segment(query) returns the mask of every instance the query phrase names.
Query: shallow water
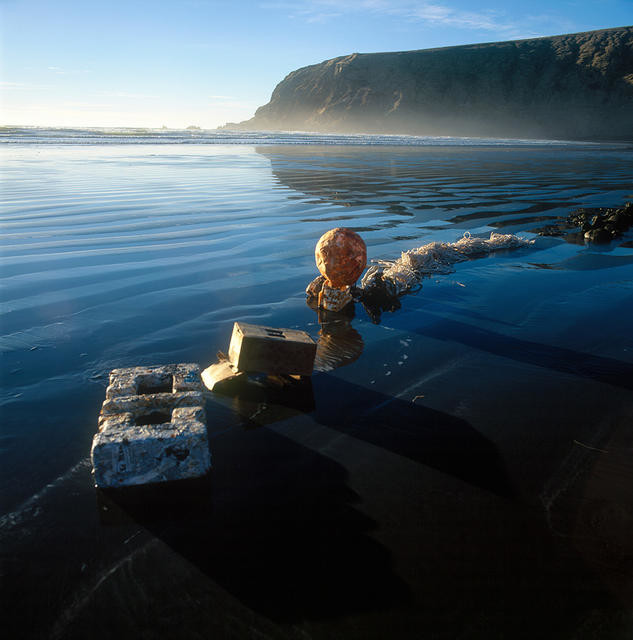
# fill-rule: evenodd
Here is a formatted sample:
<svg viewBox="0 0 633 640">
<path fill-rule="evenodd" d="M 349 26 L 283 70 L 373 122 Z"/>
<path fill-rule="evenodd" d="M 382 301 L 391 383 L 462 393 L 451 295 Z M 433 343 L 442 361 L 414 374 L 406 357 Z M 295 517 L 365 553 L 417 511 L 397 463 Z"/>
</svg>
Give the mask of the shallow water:
<svg viewBox="0 0 633 640">
<path fill-rule="evenodd" d="M 296 145 L 240 138 L 240 144 L 170 143 L 100 144 L 18 140 L 2 148 L 2 431 L 0 435 L 4 604 L 9 628 L 20 628 L 21 637 L 106 637 L 148 634 L 290 637 L 478 637 L 623 637 L 633 630 L 633 440 L 633 266 L 632 233 L 605 247 L 536 236 L 534 231 L 579 207 L 618 206 L 633 198 L 633 149 L 625 145 L 450 142 L 400 145 L 314 138 Z M 190 361 L 207 365 L 227 346 L 234 320 L 305 329 L 319 340 L 324 357 L 308 398 L 220 398 L 209 395 L 207 410 L 214 468 L 210 495 L 194 493 L 193 505 L 145 510 L 146 495 L 128 504 L 96 502 L 87 459 L 108 373 L 114 367 Z M 466 231 L 479 236 L 498 231 L 537 238 L 533 246 L 459 264 L 454 274 L 426 279 L 421 290 L 375 324 L 360 305 L 353 319 L 322 323 L 305 303 L 304 287 L 316 274 L 313 251 L 318 236 L 337 225 L 361 232 L 371 258 L 387 258 L 434 240 L 455 241 Z"/>
</svg>

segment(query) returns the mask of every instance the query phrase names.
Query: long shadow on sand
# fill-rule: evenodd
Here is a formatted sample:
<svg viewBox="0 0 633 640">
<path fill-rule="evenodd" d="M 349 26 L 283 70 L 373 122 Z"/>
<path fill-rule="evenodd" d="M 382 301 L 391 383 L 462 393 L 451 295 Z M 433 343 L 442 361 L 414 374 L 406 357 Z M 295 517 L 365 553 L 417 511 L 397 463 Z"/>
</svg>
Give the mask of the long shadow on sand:
<svg viewBox="0 0 633 640">
<path fill-rule="evenodd" d="M 400 399 L 350 383 L 332 376 L 321 375 L 313 377 L 316 402 L 315 420 L 319 423 L 417 462 L 431 467 L 503 497 L 511 497 L 514 492 L 500 456 L 492 443 L 463 419 L 405 400 Z"/>
<path fill-rule="evenodd" d="M 108 495 L 128 516 L 140 523 L 249 608 L 277 622 L 295 622 L 305 619 L 320 619 L 396 606 L 410 601 L 409 588 L 392 571 L 390 552 L 368 535 L 377 524 L 354 507 L 360 497 L 347 486 L 347 471 L 339 464 L 266 428 L 244 430 L 236 427 L 214 438 L 211 442 L 214 464 L 211 480 L 211 493 L 185 505 L 172 502 L 167 507 L 161 497 L 151 506 L 151 497 L 121 499 L 120 495 Z"/>
<path fill-rule="evenodd" d="M 454 320 L 437 316 L 437 322 L 411 329 L 415 333 L 440 340 L 457 342 L 469 347 L 481 350 L 528 364 L 548 368 L 564 373 L 592 379 L 602 383 L 633 390 L 633 364 L 607 357 L 598 356 L 552 345 L 516 338 Z"/>
<path fill-rule="evenodd" d="M 246 421 L 247 429 L 236 427 L 215 435 L 211 441 L 214 463 L 211 499 L 172 510 L 149 508 L 146 498 L 118 504 L 131 516 L 251 609 L 279 622 L 329 618 L 364 611 L 387 609 L 410 603 L 411 595 L 406 584 L 393 572 L 390 552 L 369 535 L 378 525 L 354 507 L 360 497 L 348 487 L 348 471 L 337 462 L 296 442 L 301 438 L 302 421 L 297 422 L 293 441 L 263 426 L 290 417 L 278 392 L 274 404 L 258 414 L 258 429 L 252 420 Z M 463 420 L 351 384 L 327 374 L 314 375 L 315 405 L 312 417 L 316 422 L 447 473 L 501 495 L 511 495 L 510 485 L 495 447 Z"/>
<path fill-rule="evenodd" d="M 275 387 L 267 398 L 259 388 L 254 395 L 248 387 L 235 396 L 233 406 L 243 417 L 243 425 L 251 429 L 288 420 L 294 415 L 306 413 L 317 423 L 416 462 L 433 468 L 502 497 L 514 497 L 515 491 L 495 445 L 463 419 L 408 400 L 400 399 L 363 386 L 357 385 L 330 374 L 314 374 L 309 388 L 302 388 L 302 410 L 296 389 L 290 388 L 286 397 Z"/>
</svg>

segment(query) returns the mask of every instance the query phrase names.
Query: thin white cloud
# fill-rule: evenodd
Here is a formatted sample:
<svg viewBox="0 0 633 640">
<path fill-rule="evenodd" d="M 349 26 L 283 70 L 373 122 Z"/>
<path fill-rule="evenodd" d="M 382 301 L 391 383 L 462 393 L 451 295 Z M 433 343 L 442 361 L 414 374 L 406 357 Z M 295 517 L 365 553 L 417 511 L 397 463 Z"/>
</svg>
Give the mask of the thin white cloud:
<svg viewBox="0 0 633 640">
<path fill-rule="evenodd" d="M 427 4 L 416 9 L 412 12 L 411 16 L 419 19 L 429 24 L 437 24 L 460 28 L 490 31 L 501 31 L 503 32 L 516 29 L 516 25 L 503 19 L 502 15 L 495 11 L 484 11 L 476 12 L 456 10 L 443 5 Z"/>
<path fill-rule="evenodd" d="M 48 66 L 47 69 L 58 75 L 71 75 L 91 73 L 91 70 L 87 69 L 68 69 L 56 66 Z"/>
<path fill-rule="evenodd" d="M 0 87 L 3 91 L 8 92 L 33 91 L 48 90 L 52 88 L 51 85 L 45 85 L 26 83 L 20 82 L 0 81 Z"/>
<path fill-rule="evenodd" d="M 261 8 L 278 11 L 286 11 L 289 17 L 302 19 L 308 22 L 326 22 L 337 18 L 344 14 L 348 15 L 361 13 L 394 18 L 429 26 L 442 26 L 470 30 L 487 32 L 510 38 L 529 37 L 544 35 L 558 28 L 564 30 L 573 29 L 573 25 L 556 15 L 524 16 L 512 19 L 505 12 L 493 10 L 481 9 L 474 11 L 463 10 L 447 4 L 409 0 L 321 0 L 304 0 L 296 2 L 273 1 L 260 3 Z"/>
<path fill-rule="evenodd" d="M 309 0 L 305 2 L 264 2 L 260 4 L 260 8 L 271 10 L 287 12 L 288 17 L 302 19 L 309 23 L 324 23 L 339 17 L 345 13 L 351 13 L 357 10 L 356 2 L 341 4 L 327 0 Z"/>
<path fill-rule="evenodd" d="M 59 103 L 59 107 L 63 109 L 72 109 L 95 110 L 103 110 L 112 109 L 113 105 L 109 103 L 97 103 L 85 101 L 64 101 Z"/>
<path fill-rule="evenodd" d="M 322 12 L 309 15 L 306 18 L 307 22 L 312 23 L 324 23 L 329 21 L 342 15 L 340 12 Z"/>
<path fill-rule="evenodd" d="M 97 91 L 97 95 L 105 97 L 119 98 L 130 99 L 159 99 L 159 96 L 155 95 L 144 94 L 138 93 L 132 93 L 120 91 L 103 90 L 98 92 Z"/>
</svg>

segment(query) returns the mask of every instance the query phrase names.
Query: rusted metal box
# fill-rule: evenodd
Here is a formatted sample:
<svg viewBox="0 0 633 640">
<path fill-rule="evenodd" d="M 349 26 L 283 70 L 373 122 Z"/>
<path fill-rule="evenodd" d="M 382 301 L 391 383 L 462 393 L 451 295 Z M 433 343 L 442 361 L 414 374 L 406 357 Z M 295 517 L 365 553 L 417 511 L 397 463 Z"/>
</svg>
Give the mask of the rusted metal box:
<svg viewBox="0 0 633 640">
<path fill-rule="evenodd" d="M 276 328 L 249 324 L 241 322 L 235 322 L 229 348 L 229 359 L 232 365 L 239 371 L 248 371 L 274 374 L 307 375 L 312 374 L 316 350 L 316 343 L 306 332 L 292 329 Z"/>
</svg>

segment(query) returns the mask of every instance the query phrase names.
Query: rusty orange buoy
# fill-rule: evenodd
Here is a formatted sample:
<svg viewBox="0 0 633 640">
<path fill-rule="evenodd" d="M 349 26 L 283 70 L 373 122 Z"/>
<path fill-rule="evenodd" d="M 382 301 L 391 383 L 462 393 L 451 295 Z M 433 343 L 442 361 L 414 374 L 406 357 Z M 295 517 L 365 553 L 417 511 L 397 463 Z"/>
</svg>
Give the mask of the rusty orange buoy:
<svg viewBox="0 0 633 640">
<path fill-rule="evenodd" d="M 315 253 L 316 263 L 320 273 L 324 276 L 331 287 L 338 289 L 355 284 L 365 268 L 367 259 L 367 252 L 365 243 L 357 233 L 347 228 L 336 228 L 330 230 L 321 236 L 316 246 Z"/>
</svg>

